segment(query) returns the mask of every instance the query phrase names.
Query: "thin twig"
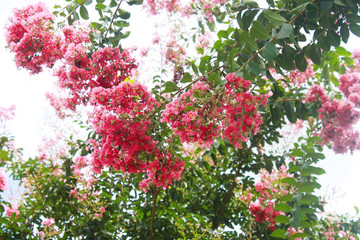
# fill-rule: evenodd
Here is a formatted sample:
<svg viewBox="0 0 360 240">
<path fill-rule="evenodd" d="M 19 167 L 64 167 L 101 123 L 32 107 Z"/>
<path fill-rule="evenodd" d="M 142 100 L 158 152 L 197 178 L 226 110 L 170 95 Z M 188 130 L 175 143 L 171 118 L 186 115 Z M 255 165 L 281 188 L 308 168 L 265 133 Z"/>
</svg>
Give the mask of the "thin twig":
<svg viewBox="0 0 360 240">
<path fill-rule="evenodd" d="M 112 23 L 113 24 L 115 17 L 115 15 L 119 9 L 121 4 L 123 1 L 124 0 L 121 0 L 118 5 L 113 15 L 109 25 L 108 29 L 105 34 L 105 37 L 104 37 L 106 40 L 107 35 L 111 28 Z"/>
</svg>

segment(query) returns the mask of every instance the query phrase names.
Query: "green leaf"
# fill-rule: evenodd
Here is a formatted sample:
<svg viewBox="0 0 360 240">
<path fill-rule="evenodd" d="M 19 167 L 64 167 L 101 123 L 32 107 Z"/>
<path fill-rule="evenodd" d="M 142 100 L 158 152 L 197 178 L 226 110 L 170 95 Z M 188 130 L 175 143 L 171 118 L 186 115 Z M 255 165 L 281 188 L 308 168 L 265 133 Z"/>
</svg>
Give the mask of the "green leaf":
<svg viewBox="0 0 360 240">
<path fill-rule="evenodd" d="M 251 51 L 256 50 L 258 49 L 257 45 L 255 41 L 255 38 L 251 36 L 248 32 L 247 32 L 244 31 L 240 33 L 240 37 L 241 41 L 245 42 L 250 48 Z"/>
<path fill-rule="evenodd" d="M 290 238 L 290 240 L 293 240 L 299 238 L 301 239 L 310 236 L 306 233 L 294 233 Z"/>
<path fill-rule="evenodd" d="M 294 112 L 294 107 L 292 101 L 285 101 L 284 100 L 283 105 L 285 112 L 286 115 L 288 120 L 292 123 L 296 123 L 297 118 L 296 117 L 295 110 Z"/>
<path fill-rule="evenodd" d="M 330 45 L 337 47 L 340 45 L 340 37 L 335 31 L 331 30 L 329 30 L 326 36 L 326 39 Z"/>
<path fill-rule="evenodd" d="M 119 12 L 119 16 L 121 19 L 125 19 L 125 20 L 130 18 L 130 13 L 122 9 L 119 9 L 118 12 Z"/>
<path fill-rule="evenodd" d="M 287 204 L 283 203 L 278 203 L 277 205 L 276 203 L 275 210 L 286 212 L 290 212 L 292 208 L 292 207 Z M 291 196 L 290 199 L 291 200 L 292 200 Z"/>
<path fill-rule="evenodd" d="M 274 220 L 279 223 L 283 223 L 285 224 L 289 223 L 290 218 L 287 216 L 281 215 L 279 215 L 275 217 Z"/>
<path fill-rule="evenodd" d="M 307 67 L 307 62 L 305 56 L 305 52 L 300 52 L 296 55 L 295 60 L 295 64 L 297 69 L 302 72 L 306 71 Z"/>
<path fill-rule="evenodd" d="M 262 40 L 267 40 L 271 38 L 272 37 L 268 34 L 268 30 L 264 27 L 264 25 L 258 21 L 254 21 L 252 25 L 252 27 L 250 31 L 250 34 L 257 39 Z"/>
<path fill-rule="evenodd" d="M 274 44 L 270 43 L 271 42 L 266 42 L 264 46 L 264 48 L 261 53 L 262 56 L 267 60 L 274 60 L 276 58 L 277 54 L 278 54 L 277 49 Z"/>
<path fill-rule="evenodd" d="M 329 10 L 332 6 L 334 2 L 334 0 L 322 0 L 322 1 L 320 0 L 318 6 L 319 4 L 319 8 L 323 10 Z"/>
<path fill-rule="evenodd" d="M 295 67 L 293 59 L 289 59 L 286 54 L 281 54 L 276 57 L 276 63 L 282 68 L 286 70 L 293 70 Z"/>
<path fill-rule="evenodd" d="M 287 238 L 286 233 L 288 233 L 284 230 L 279 228 L 277 229 L 270 234 L 271 237 L 282 238 L 284 239 Z"/>
<path fill-rule="evenodd" d="M 260 73 L 260 69 L 258 65 L 252 61 L 248 63 L 245 69 L 249 72 L 256 76 L 258 76 Z"/>
<path fill-rule="evenodd" d="M 318 183 L 314 182 L 306 182 L 304 183 L 299 187 L 298 192 L 305 192 L 309 193 L 313 192 L 315 188 L 319 188 L 322 186 Z"/>
<path fill-rule="evenodd" d="M 325 159 L 325 155 L 321 153 L 317 153 L 313 152 L 312 154 L 312 152 L 308 152 L 305 156 L 304 158 L 306 159 L 308 158 L 312 158 L 316 160 L 321 159 Z"/>
<path fill-rule="evenodd" d="M 310 205 L 314 202 L 315 203 L 319 201 L 319 198 L 317 196 L 309 194 L 307 194 L 303 196 L 301 200 L 301 204 L 305 204 Z"/>
<path fill-rule="evenodd" d="M 293 172 L 297 172 L 301 171 L 301 167 L 299 166 L 291 166 L 288 170 L 289 173 Z"/>
<path fill-rule="evenodd" d="M 237 16 L 237 21 L 239 25 L 239 27 L 243 30 L 248 31 L 248 29 L 250 26 L 254 18 L 258 12 L 258 10 L 253 10 L 249 9 L 243 13 L 243 15 L 242 16 L 240 11 Z"/>
<path fill-rule="evenodd" d="M 276 38 L 278 39 L 282 39 L 290 37 L 292 34 L 293 28 L 291 24 L 284 24 L 281 28 Z"/>
<path fill-rule="evenodd" d="M 178 90 L 178 86 L 173 82 L 169 81 L 165 83 L 165 91 L 164 89 L 163 93 L 168 93 L 173 92 Z"/>
<path fill-rule="evenodd" d="M 183 77 L 180 82 L 183 83 L 185 83 L 192 82 L 192 78 L 190 74 L 191 73 L 186 73 L 188 72 L 184 73 Z"/>
<path fill-rule="evenodd" d="M 281 180 L 282 183 L 285 183 L 295 186 L 299 185 L 298 184 L 294 178 L 292 177 L 288 177 Z"/>
<path fill-rule="evenodd" d="M 360 26 L 354 23 L 352 24 L 350 24 L 350 31 L 355 35 L 359 37 L 360 37 Z"/>
<path fill-rule="evenodd" d="M 281 197 L 280 198 L 279 200 L 283 202 L 288 202 L 293 200 L 293 195 L 292 194 L 289 194 L 285 195 Z M 291 210 L 290 208 L 289 212 Z"/>
<path fill-rule="evenodd" d="M 106 8 L 106 5 L 105 5 L 101 3 L 97 3 L 95 6 L 96 9 L 98 9 L 102 10 Z"/>
<path fill-rule="evenodd" d="M 271 105 L 270 108 L 272 121 L 275 126 L 279 124 L 280 124 L 281 120 L 282 114 L 281 108 L 279 104 L 273 104 L 275 105 Z"/>
<path fill-rule="evenodd" d="M 321 175 L 326 173 L 325 170 L 319 167 L 309 166 L 308 168 L 304 169 L 303 174 L 304 176 L 308 176 L 313 174 L 316 175 Z"/>
<path fill-rule="evenodd" d="M 88 20 L 89 18 L 88 12 L 85 6 L 83 5 L 81 5 L 80 8 L 80 15 L 83 19 Z"/>
<path fill-rule="evenodd" d="M 313 3 L 310 3 L 306 5 L 306 14 L 305 14 L 308 21 L 312 22 L 316 21 L 317 17 L 318 10 L 318 6 L 317 5 Z"/>
<path fill-rule="evenodd" d="M 265 17 L 274 27 L 281 26 L 286 22 L 288 21 L 283 17 L 273 11 L 269 9 L 268 9 L 264 11 L 264 15 Z"/>
<path fill-rule="evenodd" d="M 312 44 L 306 48 L 306 56 L 310 58 L 316 65 L 320 65 L 321 63 L 321 52 L 319 47 L 315 44 Z"/>
</svg>

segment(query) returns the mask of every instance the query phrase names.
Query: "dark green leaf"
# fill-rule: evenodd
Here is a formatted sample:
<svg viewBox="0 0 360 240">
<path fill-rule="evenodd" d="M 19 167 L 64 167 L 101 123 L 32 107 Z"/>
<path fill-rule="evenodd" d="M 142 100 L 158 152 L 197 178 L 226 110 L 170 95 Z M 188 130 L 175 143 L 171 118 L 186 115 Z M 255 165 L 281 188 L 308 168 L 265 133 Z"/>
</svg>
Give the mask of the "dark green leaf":
<svg viewBox="0 0 360 240">
<path fill-rule="evenodd" d="M 360 26 L 354 23 L 355 24 L 350 24 L 350 31 L 357 36 L 360 37 Z"/>
<path fill-rule="evenodd" d="M 291 123 L 296 123 L 297 118 L 296 117 L 295 110 L 294 112 L 294 107 L 292 101 L 284 101 L 283 104 L 283 108 L 284 106 L 285 113 L 288 119 Z"/>
<path fill-rule="evenodd" d="M 337 47 L 340 45 L 340 37 L 335 31 L 331 30 L 329 30 L 326 36 L 326 39 L 330 45 Z"/>
<path fill-rule="evenodd" d="M 306 50 L 306 56 L 310 58 L 315 64 L 320 65 L 321 63 L 321 52 L 319 47 L 315 44 L 311 44 Z"/>
<path fill-rule="evenodd" d="M 316 20 L 317 19 L 318 7 L 316 4 L 312 3 L 306 5 L 306 14 L 307 20 L 311 22 Z"/>
<path fill-rule="evenodd" d="M 261 53 L 262 56 L 267 60 L 274 60 L 276 58 L 277 54 L 278 54 L 277 49 L 274 44 L 270 43 L 271 42 L 266 42 L 264 46 L 264 48 Z"/>
<path fill-rule="evenodd" d="M 307 67 L 307 62 L 305 56 L 305 52 L 300 52 L 296 55 L 295 60 L 295 64 L 297 69 L 302 72 L 306 71 Z"/>
<path fill-rule="evenodd" d="M 258 76 L 260 73 L 260 69 L 258 65 L 252 61 L 248 63 L 246 67 L 246 70 L 256 76 Z"/>
<path fill-rule="evenodd" d="M 129 19 L 130 17 L 130 13 L 122 9 L 120 9 L 118 10 L 120 18 L 123 19 Z"/>
<path fill-rule="evenodd" d="M 268 30 L 265 28 L 263 24 L 258 21 L 254 21 L 251 28 L 250 33 L 251 35 L 257 39 L 262 40 L 266 40 L 270 39 L 271 36 L 268 34 Z"/>
<path fill-rule="evenodd" d="M 88 20 L 89 18 L 88 12 L 85 6 L 83 5 L 81 5 L 80 8 L 80 15 L 83 19 Z"/>
<path fill-rule="evenodd" d="M 334 2 L 334 0 L 320 0 L 319 3 L 319 8 L 323 10 L 327 10 L 331 8 Z"/>
<path fill-rule="evenodd" d="M 270 106 L 271 114 L 272 121 L 275 126 L 279 124 L 280 124 L 281 120 L 282 114 L 281 108 L 279 104 L 275 104 Z"/>
</svg>

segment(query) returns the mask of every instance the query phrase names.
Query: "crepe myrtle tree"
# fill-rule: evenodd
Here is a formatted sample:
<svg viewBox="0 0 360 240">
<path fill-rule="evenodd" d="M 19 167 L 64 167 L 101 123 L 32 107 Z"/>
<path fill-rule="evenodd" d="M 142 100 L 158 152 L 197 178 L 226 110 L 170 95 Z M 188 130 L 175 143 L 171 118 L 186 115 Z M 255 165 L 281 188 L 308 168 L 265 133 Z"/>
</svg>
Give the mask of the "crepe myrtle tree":
<svg viewBox="0 0 360 240">
<path fill-rule="evenodd" d="M 13 52 L 16 66 L 33 74 L 41 74 L 44 68 L 53 69 L 59 93 L 46 95 L 61 119 L 87 116 L 84 122 L 76 120 L 87 132 L 87 137 L 62 136 L 45 144 L 38 156 L 25 159 L 21 149 L 14 148 L 12 138 L 4 131 L 0 144 L 0 191 L 5 191 L 9 183 L 4 175 L 4 170 L 24 188 L 21 200 L 17 202 L 1 199 L 0 239 L 359 239 L 359 220 L 350 217 L 324 214 L 324 201 L 314 192 L 321 187 L 316 176 L 326 173 L 315 164 L 326 159 L 322 152 L 325 146 L 340 154 L 357 152 L 360 148 L 359 132 L 353 128 L 360 118 L 360 51 L 351 53 L 344 48 L 351 34 L 360 36 L 359 0 L 267 0 L 267 7 L 260 7 L 255 1 L 225 0 L 146 0 L 66 0 L 62 6 L 56 5 L 52 11 L 43 2 L 14 10 L 5 26 L 8 49 Z M 141 49 L 125 48 L 131 21 L 136 21 L 137 4 L 151 18 L 160 15 L 167 20 L 154 35 L 152 45 Z M 157 75 L 143 81 L 144 66 L 150 63 Z M 1 108 L 1 124 L 13 116 L 13 109 Z M 291 127 L 290 135 L 283 133 Z M 143 29 L 130 29 L 134 33 Z M 286 141 L 285 148 L 278 147 Z M 65 139 L 63 146 L 58 139 Z"/>
</svg>

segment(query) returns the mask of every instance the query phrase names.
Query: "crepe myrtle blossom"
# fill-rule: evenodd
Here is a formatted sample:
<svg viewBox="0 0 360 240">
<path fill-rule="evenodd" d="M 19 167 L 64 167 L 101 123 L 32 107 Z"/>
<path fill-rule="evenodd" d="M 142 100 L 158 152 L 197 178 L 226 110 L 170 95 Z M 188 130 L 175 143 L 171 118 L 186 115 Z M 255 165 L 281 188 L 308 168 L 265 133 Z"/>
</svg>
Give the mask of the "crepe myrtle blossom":
<svg viewBox="0 0 360 240">
<path fill-rule="evenodd" d="M 11 51 L 15 53 L 15 62 L 17 67 L 21 67 L 29 70 L 31 74 L 35 74 L 41 72 L 44 66 L 48 67 L 52 67 L 55 62 L 63 56 L 60 50 L 61 44 L 61 38 L 53 33 L 52 34 L 53 26 L 53 21 L 55 17 L 47 8 L 44 3 L 39 3 L 20 9 L 15 9 L 12 16 L 7 23 L 5 29 L 5 35 L 7 43 Z"/>
<path fill-rule="evenodd" d="M 250 134 L 255 134 L 260 130 L 259 125 L 262 124 L 262 118 L 256 108 L 267 103 L 268 95 L 255 95 L 248 91 L 251 84 L 251 82 L 235 75 L 233 72 L 226 76 L 227 82 L 225 86 L 224 96 L 221 101 L 218 101 L 218 97 L 212 93 L 212 87 L 208 84 L 201 81 L 196 82 L 190 90 L 181 94 L 178 98 L 167 104 L 163 113 L 160 121 L 169 123 L 175 134 L 178 135 L 183 143 L 199 143 L 200 147 L 210 147 L 214 142 L 214 140 L 220 136 L 232 143 L 236 148 L 242 148 L 242 144 L 247 141 Z"/>
<path fill-rule="evenodd" d="M 331 99 L 325 94 L 325 90 L 319 85 L 313 85 L 310 89 L 305 98 L 305 102 L 320 102 L 322 106 L 318 109 L 319 117 L 322 123 L 322 128 L 315 134 L 322 136 L 323 140 L 322 143 L 332 145 L 333 149 L 335 153 L 345 153 L 349 151 L 352 153 L 354 151 L 360 149 L 360 133 L 354 129 L 354 124 L 360 119 L 360 112 L 354 108 L 354 104 L 346 100 Z"/>
</svg>

